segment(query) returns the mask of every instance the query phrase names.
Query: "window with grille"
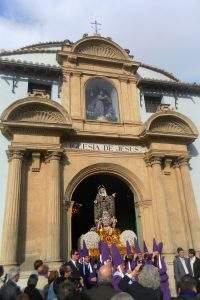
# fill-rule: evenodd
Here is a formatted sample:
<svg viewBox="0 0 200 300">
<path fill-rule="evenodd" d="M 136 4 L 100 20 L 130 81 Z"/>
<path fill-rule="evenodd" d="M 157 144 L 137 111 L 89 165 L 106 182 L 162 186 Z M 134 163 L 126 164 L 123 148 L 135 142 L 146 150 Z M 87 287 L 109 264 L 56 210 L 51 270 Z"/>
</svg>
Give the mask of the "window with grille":
<svg viewBox="0 0 200 300">
<path fill-rule="evenodd" d="M 155 96 L 145 95 L 144 97 L 146 112 L 149 113 L 155 113 L 158 107 L 161 103 L 162 97 L 160 96 Z"/>
</svg>

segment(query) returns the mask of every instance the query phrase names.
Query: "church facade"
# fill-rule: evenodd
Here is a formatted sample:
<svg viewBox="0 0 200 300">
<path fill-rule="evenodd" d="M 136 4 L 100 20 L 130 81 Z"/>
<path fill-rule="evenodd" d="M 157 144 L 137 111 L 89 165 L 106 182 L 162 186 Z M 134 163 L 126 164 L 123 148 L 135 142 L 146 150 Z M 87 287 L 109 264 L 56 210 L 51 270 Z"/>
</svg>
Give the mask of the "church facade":
<svg viewBox="0 0 200 300">
<path fill-rule="evenodd" d="M 164 253 L 168 261 L 169 272 L 172 272 L 172 259 L 177 247 L 200 249 L 200 228 L 198 212 L 198 185 L 195 181 L 200 163 L 198 155 L 199 143 L 198 132 L 200 125 L 196 120 L 200 91 L 200 86 L 181 82 L 171 74 L 160 69 L 135 61 L 128 51 L 111 40 L 100 36 L 85 36 L 74 43 L 68 41 L 47 43 L 28 46 L 11 52 L 3 52 L 0 56 L 1 79 L 0 84 L 6 100 L 1 107 L 2 154 L 5 147 L 8 160 L 1 158 L 8 169 L 2 237 L 1 262 L 7 266 L 19 264 L 26 271 L 35 259 L 41 258 L 53 265 L 65 259 L 71 249 L 76 232 L 73 228 L 73 217 L 79 223 L 79 209 L 83 211 L 84 220 L 89 218 L 87 214 L 93 202 L 84 210 L 90 190 L 95 190 L 102 182 L 109 188 L 116 179 L 127 187 L 132 195 L 131 208 L 134 212 L 134 229 L 140 241 L 145 240 L 150 249 L 153 238 L 164 243 Z M 124 197 L 118 213 L 120 219 L 120 210 L 127 211 L 125 216 L 129 217 L 129 210 Z M 82 192 L 76 193 L 77 189 L 90 178 L 95 178 Z M 90 220 L 85 223 L 83 231 L 95 221 Z M 116 194 L 118 187 L 115 183 Z"/>
</svg>

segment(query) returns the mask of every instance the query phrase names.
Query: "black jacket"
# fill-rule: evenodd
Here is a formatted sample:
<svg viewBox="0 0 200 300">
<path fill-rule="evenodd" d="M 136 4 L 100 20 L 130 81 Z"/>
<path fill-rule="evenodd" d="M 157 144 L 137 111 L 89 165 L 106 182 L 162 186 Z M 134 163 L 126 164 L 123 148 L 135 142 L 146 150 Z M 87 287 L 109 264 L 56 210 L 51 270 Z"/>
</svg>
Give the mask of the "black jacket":
<svg viewBox="0 0 200 300">
<path fill-rule="evenodd" d="M 129 284 L 130 278 L 127 276 L 123 276 L 125 277 L 121 279 L 119 283 L 119 288 L 123 291 L 129 293 L 134 299 L 135 300 L 163 300 L 163 296 L 161 290 L 159 289 L 155 290 L 141 286 L 138 282 L 134 282 L 131 284 Z"/>
<path fill-rule="evenodd" d="M 200 259 L 196 257 L 193 267 L 194 275 L 195 279 L 200 281 Z"/>
<path fill-rule="evenodd" d="M 77 264 L 77 268 L 74 264 L 70 259 L 69 261 L 64 263 L 65 266 L 70 266 L 72 270 L 72 272 L 71 276 L 75 278 L 78 278 L 83 277 L 82 264 L 81 265 L 78 261 Z"/>
<path fill-rule="evenodd" d="M 9 279 L 1 288 L 0 291 L 0 300 L 16 300 L 16 297 L 21 293 L 20 289 L 15 282 Z"/>
<path fill-rule="evenodd" d="M 40 293 L 38 289 L 36 288 L 26 287 L 24 291 L 24 293 L 25 293 L 29 296 L 30 300 L 43 300 L 43 298 Z"/>
<path fill-rule="evenodd" d="M 112 286 L 111 283 L 100 283 L 98 287 L 95 287 L 91 289 L 87 290 L 87 294 L 91 300 L 110 300 L 112 296 L 113 296 L 118 293 L 117 292 Z"/>
</svg>

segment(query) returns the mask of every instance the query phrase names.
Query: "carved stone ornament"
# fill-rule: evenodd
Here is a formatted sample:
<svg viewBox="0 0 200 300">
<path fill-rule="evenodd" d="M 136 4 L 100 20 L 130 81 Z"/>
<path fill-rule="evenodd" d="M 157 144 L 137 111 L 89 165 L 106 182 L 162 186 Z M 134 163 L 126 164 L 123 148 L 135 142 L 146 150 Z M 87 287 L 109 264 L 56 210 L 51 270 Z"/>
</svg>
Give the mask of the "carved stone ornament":
<svg viewBox="0 0 200 300">
<path fill-rule="evenodd" d="M 6 151 L 7 157 L 8 157 L 8 161 L 11 161 L 13 159 L 17 159 L 22 160 L 24 156 L 24 151 L 15 149 L 11 149 L 10 151 L 10 149 Z"/>
<path fill-rule="evenodd" d="M 118 49 L 111 45 L 102 41 L 93 41 L 95 42 L 85 43 L 80 45 L 76 51 L 77 52 L 82 54 L 93 55 L 93 56 L 106 57 L 112 59 L 124 59 L 124 57 L 123 55 Z"/>
<path fill-rule="evenodd" d="M 170 159 L 166 158 L 164 161 L 164 174 L 166 175 L 170 175 L 171 173 L 171 171 L 172 159 L 168 158 Z"/>
<path fill-rule="evenodd" d="M 47 94 L 45 90 L 32 89 L 34 90 L 30 93 L 28 93 L 29 97 L 34 98 L 38 98 L 36 97 L 46 99 L 50 99 L 49 95 Z"/>
<path fill-rule="evenodd" d="M 63 116 L 60 112 L 53 108 L 45 105 L 43 104 L 36 104 L 32 103 L 34 104 L 30 104 L 26 107 L 23 106 L 14 111 L 8 118 L 12 121 L 22 121 L 29 122 L 48 123 L 57 123 L 61 124 L 65 123 L 65 120 Z"/>
<path fill-rule="evenodd" d="M 165 104 L 161 103 L 157 108 L 156 112 L 165 112 L 165 113 L 174 111 L 174 110 L 171 106 L 170 108 L 170 104 Z"/>
<path fill-rule="evenodd" d="M 150 127 L 150 131 L 154 133 L 163 133 L 167 134 L 168 133 L 180 135 L 185 135 L 192 134 L 192 132 L 188 125 L 181 121 L 182 120 L 177 120 L 173 117 L 164 117 L 166 118 L 161 117 L 163 118 L 156 118 L 152 123 Z"/>
</svg>

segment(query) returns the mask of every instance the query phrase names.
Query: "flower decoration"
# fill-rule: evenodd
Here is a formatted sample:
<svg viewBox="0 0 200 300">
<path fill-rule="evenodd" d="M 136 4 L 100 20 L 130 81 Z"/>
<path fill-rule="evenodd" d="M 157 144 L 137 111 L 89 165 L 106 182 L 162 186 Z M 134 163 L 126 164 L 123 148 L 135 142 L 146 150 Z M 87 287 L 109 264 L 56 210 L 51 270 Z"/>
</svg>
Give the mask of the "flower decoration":
<svg viewBox="0 0 200 300">
<path fill-rule="evenodd" d="M 134 238 L 138 239 L 137 238 L 137 237 L 135 233 L 133 231 L 129 230 L 127 230 L 123 231 L 120 235 L 120 241 L 123 246 L 126 247 L 126 241 L 128 241 L 131 246 L 134 246 Z"/>
<path fill-rule="evenodd" d="M 100 236 L 94 231 L 90 231 L 80 237 L 80 244 L 82 249 L 83 244 L 83 240 L 84 240 L 88 249 L 97 248 L 98 248 L 98 244 L 100 240 Z"/>
</svg>

